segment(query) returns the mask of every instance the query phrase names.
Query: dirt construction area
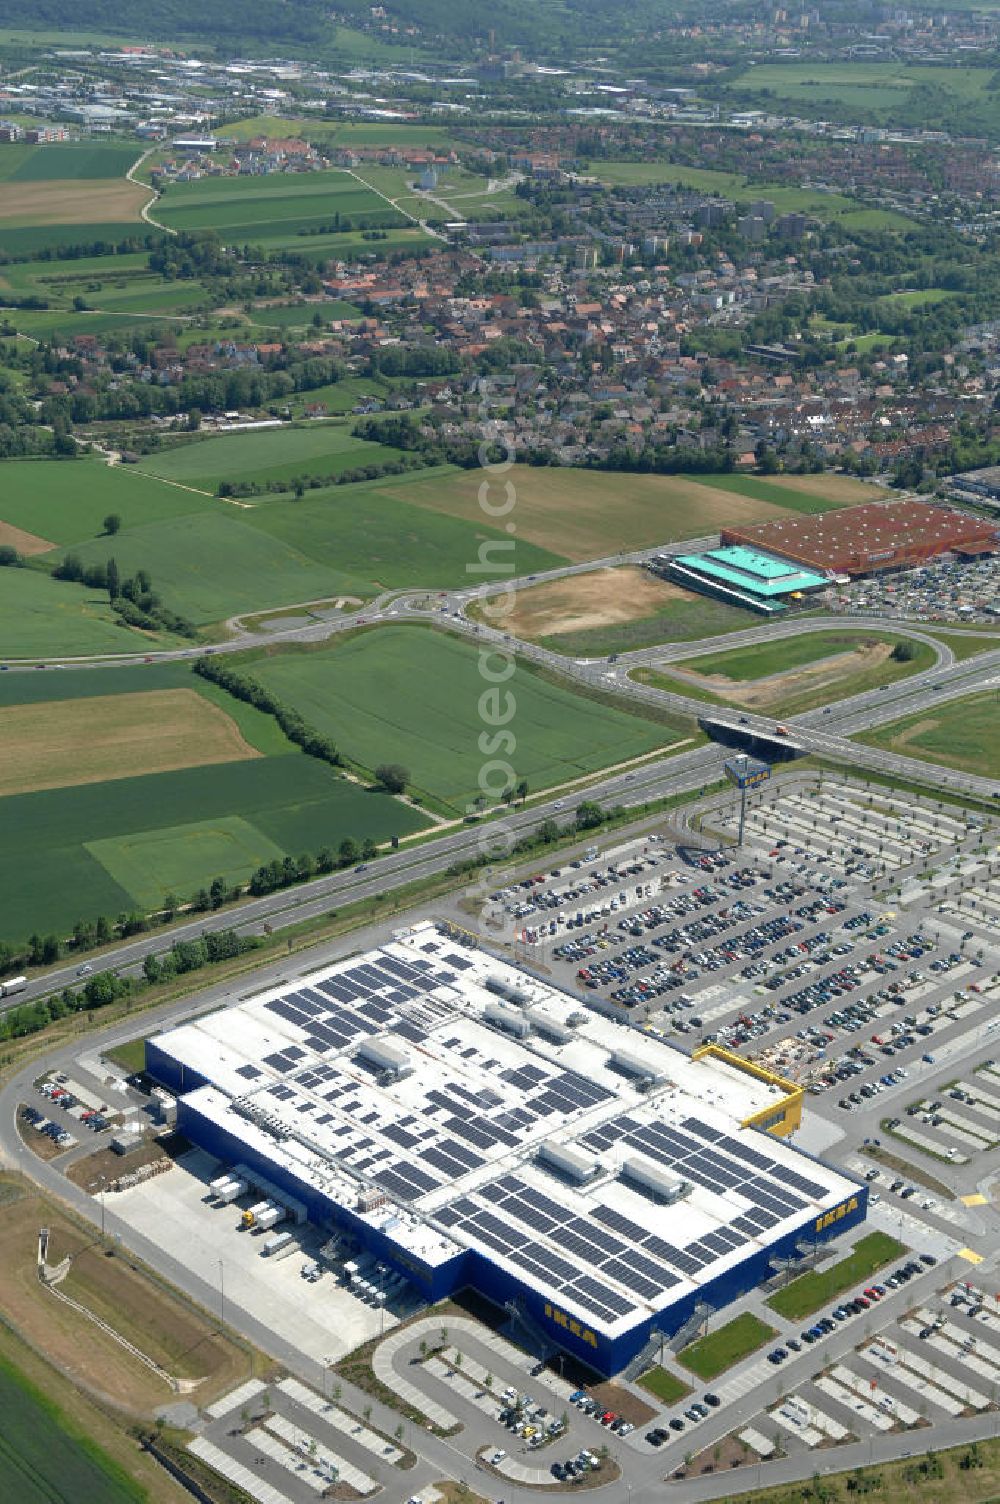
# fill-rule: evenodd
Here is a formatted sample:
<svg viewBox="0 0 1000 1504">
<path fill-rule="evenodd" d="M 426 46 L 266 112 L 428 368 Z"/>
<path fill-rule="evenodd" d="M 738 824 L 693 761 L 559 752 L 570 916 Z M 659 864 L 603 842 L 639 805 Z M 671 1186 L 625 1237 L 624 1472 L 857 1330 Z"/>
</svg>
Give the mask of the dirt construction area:
<svg viewBox="0 0 1000 1504">
<path fill-rule="evenodd" d="M 615 625 L 654 616 L 669 602 L 694 602 L 698 597 L 675 585 L 656 578 L 643 569 L 624 567 L 602 569 L 516 592 L 514 611 L 503 621 L 504 629 L 521 638 L 530 640 Z"/>
<path fill-rule="evenodd" d="M 237 726 L 224 711 L 189 689 L 176 689 L 19 705 L 0 709 L 0 796 L 253 758 L 261 755 L 245 741 Z"/>
<path fill-rule="evenodd" d="M 890 658 L 893 646 L 883 642 L 860 643 L 856 648 L 786 672 L 774 674 L 749 683 L 733 680 L 721 675 L 701 675 L 689 669 L 681 676 L 690 679 L 719 698 L 751 710 L 767 710 L 778 704 L 784 704 L 803 693 L 836 686 L 839 682 L 875 668 Z"/>
</svg>

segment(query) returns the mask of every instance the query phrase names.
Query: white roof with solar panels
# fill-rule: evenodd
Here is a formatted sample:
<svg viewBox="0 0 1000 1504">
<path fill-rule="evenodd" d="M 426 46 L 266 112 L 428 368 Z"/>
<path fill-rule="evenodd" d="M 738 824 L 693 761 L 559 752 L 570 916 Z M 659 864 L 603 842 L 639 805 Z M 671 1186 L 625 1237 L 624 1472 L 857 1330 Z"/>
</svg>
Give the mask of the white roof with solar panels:
<svg viewBox="0 0 1000 1504">
<path fill-rule="evenodd" d="M 567 1304 L 613 1337 L 857 1193 L 857 1184 L 770 1136 L 739 1125 L 774 1102 L 777 1088 L 713 1057 L 695 1061 L 671 1046 L 584 1008 L 571 996 L 423 923 L 379 948 L 172 1030 L 154 1041 L 161 1050 L 210 1082 L 187 1096 L 201 1112 L 434 1267 L 472 1246 L 548 1299 Z M 375 1190 L 377 1203 L 371 1212 L 359 1211 L 359 1199 Z"/>
</svg>

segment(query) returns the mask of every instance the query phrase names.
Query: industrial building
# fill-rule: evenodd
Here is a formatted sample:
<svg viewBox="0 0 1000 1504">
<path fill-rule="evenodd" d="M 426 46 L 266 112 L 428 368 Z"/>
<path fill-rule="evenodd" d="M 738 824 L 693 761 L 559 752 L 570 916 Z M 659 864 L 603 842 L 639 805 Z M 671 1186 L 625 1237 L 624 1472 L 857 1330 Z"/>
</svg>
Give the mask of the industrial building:
<svg viewBox="0 0 1000 1504">
<path fill-rule="evenodd" d="M 723 546 L 700 554 L 657 555 L 649 565 L 653 571 L 694 591 L 767 615 L 775 615 L 803 602 L 809 596 L 831 584 L 827 577 L 751 546 L 737 545 L 727 546 L 724 534 Z"/>
<path fill-rule="evenodd" d="M 911 567 L 948 552 L 974 557 L 997 548 L 997 523 L 947 508 L 910 500 L 851 506 L 819 515 L 792 514 L 766 523 L 721 529 L 722 544 L 764 550 L 808 569 L 838 576 L 856 577 Z"/>
<path fill-rule="evenodd" d="M 147 1071 L 177 1098 L 177 1128 L 194 1143 L 305 1208 L 309 1218 L 327 1231 L 349 1234 L 431 1301 L 470 1286 L 498 1304 L 554 1349 L 566 1349 L 606 1374 L 619 1372 L 663 1335 L 669 1338 L 759 1284 L 781 1261 L 800 1257 L 866 1217 L 867 1186 L 799 1151 L 785 1141 L 801 1121 L 802 1089 L 711 1044 L 690 1055 L 581 1004 L 578 999 L 426 923 L 385 945 L 168 1031 L 146 1042 Z"/>
</svg>

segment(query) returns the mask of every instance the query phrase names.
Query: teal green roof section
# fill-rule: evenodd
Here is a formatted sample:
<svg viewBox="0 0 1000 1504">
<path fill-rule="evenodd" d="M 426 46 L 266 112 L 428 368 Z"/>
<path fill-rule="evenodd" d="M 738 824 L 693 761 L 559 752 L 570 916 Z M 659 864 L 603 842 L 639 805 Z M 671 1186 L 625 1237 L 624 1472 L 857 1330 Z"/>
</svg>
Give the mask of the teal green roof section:
<svg viewBox="0 0 1000 1504">
<path fill-rule="evenodd" d="M 821 588 L 829 583 L 823 576 L 778 559 L 738 546 L 717 549 L 702 555 L 679 556 L 677 562 L 712 579 L 718 580 L 751 594 L 769 599 Z"/>
<path fill-rule="evenodd" d="M 723 565 L 737 569 L 765 580 L 777 580 L 799 572 L 799 566 L 741 545 L 724 546 L 710 551 L 705 556 Z"/>
</svg>

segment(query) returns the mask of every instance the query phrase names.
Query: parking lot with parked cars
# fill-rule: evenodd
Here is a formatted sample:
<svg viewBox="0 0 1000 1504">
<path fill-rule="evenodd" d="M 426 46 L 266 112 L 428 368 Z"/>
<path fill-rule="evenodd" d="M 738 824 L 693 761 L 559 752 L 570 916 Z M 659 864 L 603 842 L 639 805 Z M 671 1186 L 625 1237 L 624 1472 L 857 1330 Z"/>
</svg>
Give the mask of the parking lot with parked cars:
<svg viewBox="0 0 1000 1504">
<path fill-rule="evenodd" d="M 954 560 L 933 561 L 902 573 L 856 581 L 838 591 L 831 603 L 833 610 L 853 614 L 905 617 L 912 620 L 990 624 L 1000 619 L 1000 561 L 992 558 L 965 563 Z"/>
<path fill-rule="evenodd" d="M 1000 1066 L 990 1057 L 927 1093 L 907 1103 L 901 1115 L 887 1120 L 885 1127 L 893 1136 L 916 1148 L 924 1155 L 959 1165 L 965 1165 L 1000 1144 Z"/>
</svg>

